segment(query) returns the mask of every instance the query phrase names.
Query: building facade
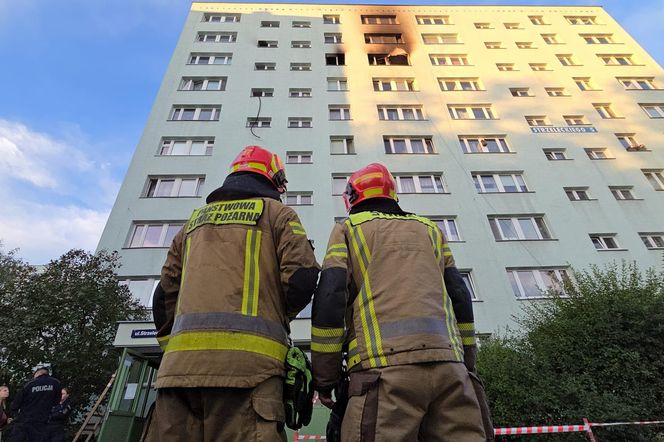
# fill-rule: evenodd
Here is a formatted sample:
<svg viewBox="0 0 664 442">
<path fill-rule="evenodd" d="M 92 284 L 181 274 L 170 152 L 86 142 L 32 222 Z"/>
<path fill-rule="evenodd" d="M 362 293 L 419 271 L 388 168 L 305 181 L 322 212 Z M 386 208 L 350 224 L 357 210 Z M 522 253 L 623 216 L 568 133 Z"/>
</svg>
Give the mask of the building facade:
<svg viewBox="0 0 664 442">
<path fill-rule="evenodd" d="M 257 144 L 275 151 L 285 159 L 289 186 L 284 201 L 297 210 L 321 261 L 333 223 L 346 215 L 340 195 L 351 172 L 371 162 L 381 161 L 396 175 L 402 208 L 434 219 L 447 234 L 457 262 L 473 295 L 478 333 L 492 333 L 509 324 L 524 302 L 542 297 L 544 289 L 555 288 L 566 271 L 618 260 L 636 260 L 642 267 L 661 266 L 664 235 L 664 70 L 600 7 L 279 4 L 239 3 L 193 3 L 141 138 L 99 244 L 99 249 L 119 250 L 123 265 L 120 272 L 134 294 L 147 306 L 171 240 L 194 209 L 204 204 L 205 196 L 223 182 L 229 164 L 243 146 Z M 296 329 L 307 336 L 306 311 Z"/>
</svg>

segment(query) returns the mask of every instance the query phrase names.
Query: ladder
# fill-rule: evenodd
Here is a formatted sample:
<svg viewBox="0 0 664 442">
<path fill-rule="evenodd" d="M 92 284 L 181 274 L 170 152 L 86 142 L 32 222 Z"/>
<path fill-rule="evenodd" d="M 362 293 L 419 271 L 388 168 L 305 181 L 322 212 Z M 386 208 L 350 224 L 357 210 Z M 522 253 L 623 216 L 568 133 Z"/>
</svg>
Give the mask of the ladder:
<svg viewBox="0 0 664 442">
<path fill-rule="evenodd" d="M 86 416 L 85 420 L 76 434 L 72 442 L 84 441 L 86 442 L 90 441 L 103 421 L 104 410 L 101 405 L 112 386 L 115 380 L 116 374 L 118 372 L 114 372 L 106 386 L 97 400 Z"/>
</svg>

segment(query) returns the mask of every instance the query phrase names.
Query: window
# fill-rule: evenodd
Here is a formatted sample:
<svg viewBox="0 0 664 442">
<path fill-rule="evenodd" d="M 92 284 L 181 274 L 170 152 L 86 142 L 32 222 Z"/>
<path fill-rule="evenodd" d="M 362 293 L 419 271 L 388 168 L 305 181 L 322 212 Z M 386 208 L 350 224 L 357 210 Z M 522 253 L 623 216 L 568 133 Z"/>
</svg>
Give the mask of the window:
<svg viewBox="0 0 664 442">
<path fill-rule="evenodd" d="M 417 24 L 422 25 L 446 25 L 450 24 L 449 16 L 437 15 L 428 15 L 430 16 L 417 15 L 416 18 Z"/>
<path fill-rule="evenodd" d="M 271 127 L 271 117 L 260 117 L 258 118 L 247 118 L 246 127 L 253 128 L 267 128 Z"/>
<path fill-rule="evenodd" d="M 569 94 L 566 90 L 565 88 L 559 87 L 545 87 L 545 90 L 549 96 L 554 97 L 560 97 L 569 96 Z"/>
<path fill-rule="evenodd" d="M 312 164 L 312 151 L 288 151 L 286 154 L 286 164 Z"/>
<path fill-rule="evenodd" d="M 637 64 L 633 60 L 631 54 L 598 54 L 597 56 L 602 60 L 605 65 L 610 66 L 620 66 L 633 65 Z"/>
<path fill-rule="evenodd" d="M 262 48 L 276 48 L 278 47 L 278 43 L 277 41 L 259 40 L 258 39 L 257 46 L 257 47 Z"/>
<path fill-rule="evenodd" d="M 476 29 L 491 29 L 491 24 L 486 22 L 475 22 L 474 25 Z"/>
<path fill-rule="evenodd" d="M 397 191 L 399 194 L 412 193 L 446 193 L 446 191 L 441 174 L 435 175 L 396 175 L 395 178 L 397 181 Z"/>
<path fill-rule="evenodd" d="M 620 143 L 625 149 L 629 151 L 636 150 L 646 150 L 646 146 L 638 142 L 635 137 L 635 133 L 616 133 L 615 135 Z"/>
<path fill-rule="evenodd" d="M 173 106 L 169 120 L 172 121 L 218 121 L 221 108 L 221 106 L 199 106 L 193 105 L 197 107 L 183 107 Z"/>
<path fill-rule="evenodd" d="M 616 200 L 632 200 L 636 199 L 632 191 L 632 186 L 608 186 L 611 192 Z"/>
<path fill-rule="evenodd" d="M 610 119 L 619 118 L 615 111 L 613 109 L 610 103 L 593 103 L 593 106 L 600 116 L 601 118 L 606 119 Z"/>
<path fill-rule="evenodd" d="M 522 49 L 534 49 L 536 48 L 532 42 L 515 42 L 517 48 Z"/>
<path fill-rule="evenodd" d="M 514 295 L 519 299 L 540 298 L 548 296 L 548 293 L 553 292 L 559 295 L 564 295 L 563 286 L 564 281 L 567 276 L 566 270 L 562 268 L 547 268 L 525 269 L 509 269 L 508 267 L 507 272 Z"/>
<path fill-rule="evenodd" d="M 351 118 L 350 109 L 350 105 L 328 105 L 329 116 L 329 120 L 350 120 Z"/>
<path fill-rule="evenodd" d="M 664 170 L 660 169 L 656 170 L 642 170 L 645 176 L 655 190 L 664 190 Z"/>
<path fill-rule="evenodd" d="M 531 97 L 535 96 L 531 92 L 529 88 L 509 88 L 510 92 L 512 96 L 519 97 Z"/>
<path fill-rule="evenodd" d="M 292 63 L 294 62 L 290 63 L 290 70 L 293 71 L 311 71 L 311 63 Z"/>
<path fill-rule="evenodd" d="M 478 135 L 459 135 L 458 138 L 462 149 L 464 153 L 505 153 L 510 152 L 509 146 L 508 146 L 505 135 L 486 135 L 482 136 Z"/>
<path fill-rule="evenodd" d="M 250 96 L 253 97 L 273 97 L 274 93 L 274 89 L 272 88 L 253 88 L 252 87 Z"/>
<path fill-rule="evenodd" d="M 539 115 L 535 116 L 525 116 L 525 118 L 529 126 L 550 126 L 551 124 L 549 121 L 547 116 Z"/>
<path fill-rule="evenodd" d="M 612 34 L 579 34 L 585 40 L 587 44 L 611 44 L 615 43 Z"/>
<path fill-rule="evenodd" d="M 505 28 L 511 30 L 522 29 L 519 23 L 503 23 Z"/>
<path fill-rule="evenodd" d="M 599 90 L 591 79 L 590 77 L 574 77 L 573 79 L 581 91 L 586 91 Z"/>
<path fill-rule="evenodd" d="M 163 156 L 194 156 L 211 155 L 214 144 L 214 138 L 206 139 L 192 139 L 170 138 L 164 138 L 161 142 L 159 149 L 158 155 Z"/>
<path fill-rule="evenodd" d="M 543 149 L 544 153 L 548 161 L 554 161 L 567 160 L 566 154 L 566 150 L 564 149 L 557 149 L 554 148 L 550 149 Z"/>
<path fill-rule="evenodd" d="M 431 136 L 420 137 L 418 136 L 384 136 L 383 138 L 385 151 L 386 154 L 435 154 L 432 138 Z"/>
<path fill-rule="evenodd" d="M 501 42 L 484 42 L 486 48 L 489 49 L 504 49 L 504 48 Z"/>
<path fill-rule="evenodd" d="M 221 14 L 209 14 L 205 13 L 203 17 L 203 22 L 218 23 L 232 23 L 240 21 L 240 14 L 231 14 L 227 13 Z"/>
<path fill-rule="evenodd" d="M 530 20 L 532 24 L 537 25 L 543 25 L 547 24 L 544 19 L 543 16 L 529 16 L 529 20 Z"/>
<path fill-rule="evenodd" d="M 563 115 L 563 119 L 564 119 L 568 126 L 580 126 L 589 125 L 589 123 L 583 115 Z"/>
<path fill-rule="evenodd" d="M 190 58 L 189 56 L 188 64 L 195 65 L 215 65 L 231 65 L 232 55 L 231 53 L 191 53 Z"/>
<path fill-rule="evenodd" d="M 578 65 L 572 54 L 557 54 L 556 56 L 560 63 L 564 66 L 573 66 Z"/>
<path fill-rule="evenodd" d="M 330 136 L 330 153 L 333 154 L 344 155 L 351 154 L 355 154 L 353 140 L 353 136 Z"/>
<path fill-rule="evenodd" d="M 593 244 L 597 250 L 605 250 L 618 249 L 620 248 L 618 244 L 615 239 L 616 233 L 610 233 L 608 234 L 589 234 L 590 238 Z"/>
<path fill-rule="evenodd" d="M 312 95 L 312 89 L 310 88 L 289 88 L 289 97 L 292 98 L 310 98 Z"/>
<path fill-rule="evenodd" d="M 361 23 L 364 24 L 399 24 L 395 15 L 361 15 Z"/>
<path fill-rule="evenodd" d="M 664 118 L 664 103 L 650 103 L 646 104 L 641 102 L 640 107 L 647 113 L 649 117 L 653 119 L 660 118 Z"/>
<path fill-rule="evenodd" d="M 457 66 L 470 65 L 466 54 L 430 54 L 429 58 L 432 64 L 436 66 L 440 65 L 451 66 Z"/>
<path fill-rule="evenodd" d="M 119 286 L 126 286 L 134 299 L 138 301 L 141 305 L 148 308 L 152 308 L 152 296 L 156 287 L 160 280 L 160 276 L 154 276 L 156 277 L 134 278 L 135 277 L 119 281 Z"/>
<path fill-rule="evenodd" d="M 311 26 L 311 22 L 309 21 L 293 21 L 292 23 L 292 27 L 295 28 L 310 28 Z"/>
<path fill-rule="evenodd" d="M 457 242 L 462 241 L 459 232 L 456 221 L 455 217 L 444 217 L 432 216 L 428 218 L 435 223 L 444 234 L 446 238 L 449 242 Z"/>
<path fill-rule="evenodd" d="M 584 149 L 588 157 L 592 160 L 599 160 L 610 159 L 612 158 L 607 155 L 607 149 L 605 148 L 588 148 Z"/>
<path fill-rule="evenodd" d="M 226 87 L 227 77 L 183 77 L 180 84 L 179 90 L 188 91 L 224 91 Z"/>
<path fill-rule="evenodd" d="M 348 87 L 347 78 L 343 77 L 327 77 L 327 91 L 348 91 Z"/>
<path fill-rule="evenodd" d="M 448 105 L 448 109 L 451 117 L 456 120 L 466 119 L 483 120 L 497 119 L 490 104 L 474 104 L 472 105 Z"/>
<path fill-rule="evenodd" d="M 561 44 L 560 40 L 558 39 L 557 34 L 540 34 L 542 38 L 545 43 L 550 45 L 557 44 Z"/>
<path fill-rule="evenodd" d="M 274 71 L 276 68 L 276 63 L 266 62 L 256 62 L 255 65 L 255 70 L 270 71 Z"/>
<path fill-rule="evenodd" d="M 338 15 L 323 15 L 323 23 L 326 24 L 340 24 L 340 16 Z"/>
<path fill-rule="evenodd" d="M 472 300 L 478 300 L 476 293 L 472 276 L 472 270 L 459 270 L 459 273 L 471 296 Z"/>
<path fill-rule="evenodd" d="M 326 65 L 345 65 L 345 54 L 341 53 L 337 54 L 325 54 Z"/>
<path fill-rule="evenodd" d="M 403 43 L 402 35 L 399 32 L 394 34 L 364 34 L 364 39 L 365 43 L 370 44 L 398 44 Z"/>
<path fill-rule="evenodd" d="M 457 78 L 453 77 L 443 77 L 438 79 L 439 84 L 442 91 L 475 91 L 484 90 L 483 86 L 480 82 L 478 78 L 468 77 L 461 77 Z"/>
<path fill-rule="evenodd" d="M 501 71 L 516 71 L 514 63 L 497 63 L 496 65 L 498 70 Z"/>
<path fill-rule="evenodd" d="M 150 178 L 145 192 L 142 196 L 147 198 L 170 197 L 193 197 L 200 196 L 203 185 L 205 181 L 204 177 L 170 177 Z"/>
<path fill-rule="evenodd" d="M 639 233 L 640 237 L 647 249 L 664 249 L 664 233 Z"/>
<path fill-rule="evenodd" d="M 596 24 L 596 20 L 595 16 L 565 16 L 565 18 L 568 22 L 569 23 L 573 25 L 592 25 Z"/>
<path fill-rule="evenodd" d="M 373 85 L 374 91 L 415 91 L 416 89 L 415 82 L 413 78 L 373 78 Z"/>
<path fill-rule="evenodd" d="M 294 48 L 311 48 L 311 41 L 291 41 L 291 47 Z"/>
<path fill-rule="evenodd" d="M 197 40 L 195 40 L 199 42 L 214 43 L 234 43 L 237 39 L 237 32 L 199 32 L 197 35 Z"/>
<path fill-rule="evenodd" d="M 379 105 L 377 107 L 379 118 L 379 120 L 388 120 L 392 121 L 403 120 L 423 120 L 425 119 L 422 106 L 418 105 L 410 106 L 401 106 Z"/>
<path fill-rule="evenodd" d="M 457 34 L 448 34 L 442 33 L 444 34 L 422 34 L 422 37 L 424 44 L 456 44 L 461 43 L 459 39 Z"/>
<path fill-rule="evenodd" d="M 324 43 L 329 44 L 338 44 L 342 43 L 342 34 L 340 33 L 324 33 Z"/>
<path fill-rule="evenodd" d="M 407 54 L 390 56 L 390 54 L 386 53 L 368 53 L 368 63 L 373 66 L 384 65 L 409 65 L 409 59 Z"/>
<path fill-rule="evenodd" d="M 278 21 L 261 21 L 261 27 L 273 28 L 277 28 L 280 27 L 280 22 Z"/>
<path fill-rule="evenodd" d="M 617 79 L 625 88 L 629 90 L 650 90 L 659 89 L 659 87 L 655 85 L 654 81 L 654 77 L 617 77 Z"/>
<path fill-rule="evenodd" d="M 520 193 L 528 191 L 527 187 L 520 172 L 514 173 L 501 173 L 479 172 L 471 172 L 476 189 L 478 193 Z"/>
<path fill-rule="evenodd" d="M 308 117 L 289 117 L 288 120 L 288 128 L 311 128 L 312 126 L 312 118 Z"/>
<path fill-rule="evenodd" d="M 161 223 L 157 222 L 152 223 L 144 222 L 135 222 L 132 226 L 127 247 L 131 248 L 154 247 L 170 247 L 174 237 L 183 226 L 183 222 L 174 221 L 176 222 Z"/>
<path fill-rule="evenodd" d="M 349 176 L 348 175 L 338 176 L 332 175 L 332 195 L 341 195 L 345 191 L 347 184 Z"/>
<path fill-rule="evenodd" d="M 588 187 L 575 188 L 566 187 L 564 190 L 567 196 L 570 201 L 586 201 L 591 200 L 588 191 Z"/>
<path fill-rule="evenodd" d="M 527 216 L 490 216 L 489 220 L 494 237 L 498 241 L 535 240 L 541 240 L 552 239 L 546 226 L 542 215 Z"/>
<path fill-rule="evenodd" d="M 546 71 L 551 70 L 548 65 L 547 63 L 529 63 L 531 70 L 536 71 Z"/>
<path fill-rule="evenodd" d="M 312 200 L 313 192 L 286 192 L 285 199 L 285 204 L 289 206 L 309 205 L 313 204 Z"/>
</svg>

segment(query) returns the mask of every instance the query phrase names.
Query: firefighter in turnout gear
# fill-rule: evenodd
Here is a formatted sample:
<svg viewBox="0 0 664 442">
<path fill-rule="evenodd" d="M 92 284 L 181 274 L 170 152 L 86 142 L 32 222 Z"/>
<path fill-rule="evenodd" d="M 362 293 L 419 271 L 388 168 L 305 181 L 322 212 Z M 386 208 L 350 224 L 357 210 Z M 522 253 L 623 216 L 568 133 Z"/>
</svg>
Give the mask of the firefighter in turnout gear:
<svg viewBox="0 0 664 442">
<path fill-rule="evenodd" d="M 284 435 L 283 379 L 288 348 L 289 322 L 310 302 L 320 270 L 302 224 L 293 210 L 279 201 L 287 182 L 282 161 L 277 155 L 257 146 L 247 146 L 234 161 L 224 184 L 207 197 L 207 205 L 195 210 L 173 241 L 161 274 L 159 299 L 155 306 L 155 318 L 158 331 L 157 338 L 164 351 L 158 374 L 156 408 L 159 441 L 193 441 L 280 440 Z"/>
<path fill-rule="evenodd" d="M 350 379 L 348 391 L 349 399 L 341 430 L 341 441 L 415 441 L 485 441 L 480 409 L 469 374 L 475 349 L 474 325 L 471 298 L 457 269 L 446 239 L 436 224 L 425 218 L 404 212 L 398 204 L 395 179 L 384 165 L 374 163 L 354 173 L 350 178 L 343 196 L 350 216 L 335 226 L 331 234 L 318 287 L 314 296 L 311 345 L 315 387 L 323 404 L 332 406 L 331 391 L 341 375 L 342 357 L 346 353 Z"/>
</svg>

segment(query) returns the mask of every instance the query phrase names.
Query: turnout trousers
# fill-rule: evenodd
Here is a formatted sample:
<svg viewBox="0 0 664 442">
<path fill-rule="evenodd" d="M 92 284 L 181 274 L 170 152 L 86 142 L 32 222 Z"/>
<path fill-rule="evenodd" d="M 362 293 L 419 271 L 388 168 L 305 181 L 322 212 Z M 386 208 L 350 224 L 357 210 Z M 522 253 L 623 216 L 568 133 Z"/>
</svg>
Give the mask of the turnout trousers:
<svg viewBox="0 0 664 442">
<path fill-rule="evenodd" d="M 463 363 L 449 362 L 433 362 L 407 365 L 399 365 L 354 372 L 350 374 L 349 401 L 342 425 L 342 438 L 343 442 L 408 441 L 485 442 L 485 436 L 479 404 L 467 370 Z"/>
<path fill-rule="evenodd" d="M 237 441 L 276 442 L 285 441 L 283 392 L 283 379 L 279 377 L 271 377 L 253 388 L 210 388 L 206 387 L 188 388 L 158 388 L 153 424 L 157 428 L 156 434 L 150 434 L 149 439 L 155 439 L 161 442 L 230 442 Z"/>
</svg>

